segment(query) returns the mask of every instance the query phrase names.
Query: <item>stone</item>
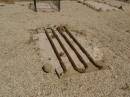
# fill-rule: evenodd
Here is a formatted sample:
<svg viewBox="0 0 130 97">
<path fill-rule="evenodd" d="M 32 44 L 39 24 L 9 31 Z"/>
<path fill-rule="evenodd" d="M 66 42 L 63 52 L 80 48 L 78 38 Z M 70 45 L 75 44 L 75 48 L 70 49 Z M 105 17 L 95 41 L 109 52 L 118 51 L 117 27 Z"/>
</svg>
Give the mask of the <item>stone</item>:
<svg viewBox="0 0 130 97">
<path fill-rule="evenodd" d="M 64 52 L 60 52 L 59 54 L 61 57 L 64 56 Z"/>
<path fill-rule="evenodd" d="M 44 72 L 49 73 L 53 72 L 52 71 L 52 64 L 48 63 L 45 63 L 42 68 Z"/>
</svg>

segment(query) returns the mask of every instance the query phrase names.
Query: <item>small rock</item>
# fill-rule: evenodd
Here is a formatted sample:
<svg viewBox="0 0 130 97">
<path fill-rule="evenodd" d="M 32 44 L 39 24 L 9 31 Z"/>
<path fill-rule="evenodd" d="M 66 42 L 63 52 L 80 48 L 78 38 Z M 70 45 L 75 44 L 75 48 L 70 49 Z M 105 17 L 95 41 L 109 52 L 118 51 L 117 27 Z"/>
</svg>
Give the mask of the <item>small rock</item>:
<svg viewBox="0 0 130 97">
<path fill-rule="evenodd" d="M 125 85 L 120 89 L 125 90 L 129 90 L 129 86 L 126 82 Z"/>
<path fill-rule="evenodd" d="M 51 60 L 50 56 L 48 59 L 49 60 Z"/>
<path fill-rule="evenodd" d="M 44 64 L 42 68 L 44 72 L 48 73 L 52 72 L 52 65 L 49 63 L 45 63 L 47 64 Z"/>
<path fill-rule="evenodd" d="M 59 55 L 62 56 L 65 54 L 62 52 L 60 52 Z"/>
<path fill-rule="evenodd" d="M 130 33 L 130 30 L 126 30 L 127 33 Z"/>
<path fill-rule="evenodd" d="M 117 79 L 119 77 L 116 75 L 111 76 L 115 79 Z"/>
<path fill-rule="evenodd" d="M 38 93 L 38 96 L 42 95 L 41 94 L 40 90 Z"/>
</svg>

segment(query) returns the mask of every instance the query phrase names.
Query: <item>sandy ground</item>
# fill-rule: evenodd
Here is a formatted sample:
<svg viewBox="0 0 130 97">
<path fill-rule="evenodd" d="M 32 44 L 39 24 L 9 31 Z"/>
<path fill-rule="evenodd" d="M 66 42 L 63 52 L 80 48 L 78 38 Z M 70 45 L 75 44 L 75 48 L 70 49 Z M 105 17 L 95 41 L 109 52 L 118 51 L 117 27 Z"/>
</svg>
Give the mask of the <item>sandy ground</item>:
<svg viewBox="0 0 130 97">
<path fill-rule="evenodd" d="M 130 5 L 125 5 L 125 11 L 121 11 L 99 12 L 95 11 L 81 4 L 77 3 L 73 1 L 62 1 L 62 8 L 61 12 L 51 13 L 44 13 L 40 12 L 36 13 L 30 10 L 29 10 L 27 6 L 28 2 L 23 2 L 26 5 L 22 6 L 23 3 L 17 3 L 14 5 L 10 5 L 0 6 L 0 97 L 130 97 L 130 37 Z M 108 70 L 104 70 L 87 73 L 74 75 L 65 77 L 58 79 L 56 75 L 52 73 L 46 74 L 41 69 L 43 65 L 40 61 L 37 52 L 34 48 L 34 44 L 29 42 L 31 29 L 35 29 L 35 28 L 48 25 L 49 24 L 68 24 L 73 28 L 81 31 L 86 34 L 86 38 L 90 45 L 96 45 L 104 54 L 105 63 L 112 69 Z"/>
</svg>

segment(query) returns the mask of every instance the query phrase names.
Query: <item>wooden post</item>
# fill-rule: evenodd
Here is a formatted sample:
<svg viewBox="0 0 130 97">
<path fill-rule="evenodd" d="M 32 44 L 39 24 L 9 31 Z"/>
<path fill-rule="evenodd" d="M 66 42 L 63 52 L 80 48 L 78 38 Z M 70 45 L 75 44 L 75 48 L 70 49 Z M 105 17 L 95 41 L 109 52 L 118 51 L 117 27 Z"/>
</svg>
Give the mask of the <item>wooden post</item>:
<svg viewBox="0 0 130 97">
<path fill-rule="evenodd" d="M 37 12 L 37 7 L 36 0 L 34 0 L 34 11 Z"/>
</svg>

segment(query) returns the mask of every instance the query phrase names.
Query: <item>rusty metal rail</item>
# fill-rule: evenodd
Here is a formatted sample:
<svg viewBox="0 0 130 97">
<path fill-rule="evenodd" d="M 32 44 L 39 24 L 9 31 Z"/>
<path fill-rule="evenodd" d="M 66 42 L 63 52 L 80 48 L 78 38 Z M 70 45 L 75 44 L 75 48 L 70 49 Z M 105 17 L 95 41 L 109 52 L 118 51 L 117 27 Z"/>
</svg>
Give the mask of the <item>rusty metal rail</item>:
<svg viewBox="0 0 130 97">
<path fill-rule="evenodd" d="M 63 31 L 62 28 L 58 27 L 57 28 L 58 31 L 64 39 L 75 53 L 80 62 L 84 65 L 85 68 L 88 67 L 87 64 L 83 58 L 76 49 L 70 41 L 66 36 Z"/>
<path fill-rule="evenodd" d="M 62 27 L 69 36 L 71 39 L 72 37 L 72 39 L 78 46 L 81 50 L 88 58 L 93 65 L 99 69 L 102 69 L 103 67 L 97 64 L 96 64 L 94 60 L 91 56 L 83 47 L 76 39 L 67 28 L 68 27 L 64 26 Z"/>
<path fill-rule="evenodd" d="M 54 27 L 43 28 L 44 31 L 50 43 L 57 58 L 61 66 L 61 69 L 62 67 L 64 73 L 68 71 L 67 70 L 65 63 L 64 65 L 64 59 L 63 61 L 62 57 L 58 51 L 58 48 L 56 46 L 55 41 L 53 41 L 53 39 L 54 37 L 58 43 L 68 59 L 68 60 L 71 64 L 74 70 L 80 73 L 85 73 L 87 68 L 88 68 L 88 65 L 86 61 L 82 55 L 80 53 L 75 46 L 70 40 L 73 40 L 76 45 L 78 46 L 81 51 L 85 56 L 85 57 L 89 59 L 89 60 L 96 68 L 101 69 L 104 67 L 99 65 L 98 65 L 87 51 L 79 42 L 68 29 L 66 26 L 59 26 L 57 27 L 56 27 L 52 28 Z M 67 44 L 74 53 L 78 59 L 78 62 L 79 60 L 81 64 L 79 64 L 85 66 L 82 68 L 78 67 L 78 66 L 73 57 L 72 57 L 62 41 L 61 40 L 60 38 L 62 37 Z M 62 75 L 56 74 L 60 77 Z M 53 38 L 51 37 L 52 34 Z"/>
<path fill-rule="evenodd" d="M 56 56 L 64 72 L 64 74 L 67 70 L 65 65 L 62 59 L 61 58 L 61 57 L 53 41 L 48 33 L 48 32 L 45 28 L 44 30 L 46 35 L 51 45 Z"/>
<path fill-rule="evenodd" d="M 87 65 L 85 65 L 85 68 L 81 69 L 83 68 L 78 68 L 75 63 L 73 59 L 72 58 L 63 44 L 58 36 L 54 30 L 55 29 L 49 28 L 47 28 L 51 30 L 54 36 L 57 40 L 59 43 L 61 47 L 65 53 L 67 57 L 74 69 L 75 70 L 81 73 L 87 72 L 86 71 Z"/>
</svg>

